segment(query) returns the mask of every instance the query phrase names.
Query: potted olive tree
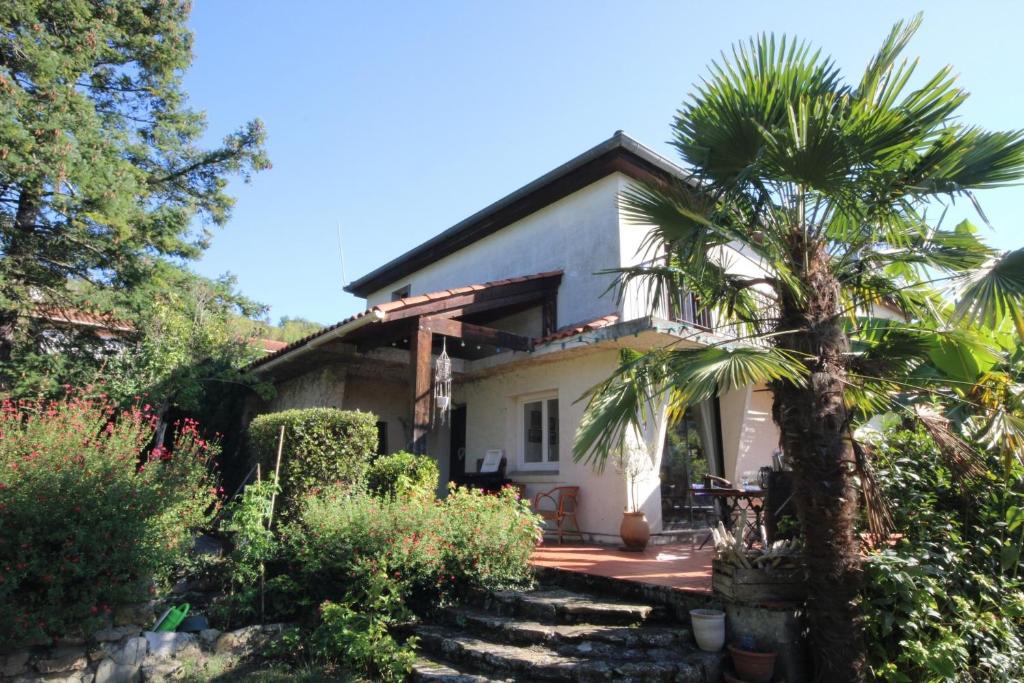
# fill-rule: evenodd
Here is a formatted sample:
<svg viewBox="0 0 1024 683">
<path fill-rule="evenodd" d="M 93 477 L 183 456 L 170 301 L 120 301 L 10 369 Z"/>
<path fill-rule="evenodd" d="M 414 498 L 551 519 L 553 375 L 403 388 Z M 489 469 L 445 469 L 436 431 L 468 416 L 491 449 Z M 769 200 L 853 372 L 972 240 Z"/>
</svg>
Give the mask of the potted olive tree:
<svg viewBox="0 0 1024 683">
<path fill-rule="evenodd" d="M 652 462 L 642 450 L 627 448 L 620 452 L 617 462 L 617 469 L 623 476 L 626 486 L 626 503 L 620 528 L 620 533 L 625 549 L 638 552 L 645 549 L 650 539 L 650 526 L 644 511 L 640 507 L 638 482 L 652 469 Z"/>
</svg>

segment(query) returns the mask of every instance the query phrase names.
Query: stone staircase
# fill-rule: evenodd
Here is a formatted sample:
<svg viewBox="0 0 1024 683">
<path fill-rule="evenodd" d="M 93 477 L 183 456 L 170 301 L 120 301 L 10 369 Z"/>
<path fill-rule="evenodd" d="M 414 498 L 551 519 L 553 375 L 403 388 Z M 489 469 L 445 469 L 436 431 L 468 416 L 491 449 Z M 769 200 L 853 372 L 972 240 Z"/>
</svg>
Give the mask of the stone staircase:
<svg viewBox="0 0 1024 683">
<path fill-rule="evenodd" d="M 420 658 L 411 677 L 413 681 L 451 683 L 484 683 L 490 681 L 677 681 L 683 683 L 704 683 L 720 680 L 722 655 L 700 652 L 694 644 L 689 630 L 665 606 L 607 598 L 592 593 L 574 592 L 555 586 L 542 586 L 535 590 L 498 592 L 478 597 L 468 606 L 446 608 L 430 620 L 413 627 L 412 631 L 419 639 Z"/>
</svg>

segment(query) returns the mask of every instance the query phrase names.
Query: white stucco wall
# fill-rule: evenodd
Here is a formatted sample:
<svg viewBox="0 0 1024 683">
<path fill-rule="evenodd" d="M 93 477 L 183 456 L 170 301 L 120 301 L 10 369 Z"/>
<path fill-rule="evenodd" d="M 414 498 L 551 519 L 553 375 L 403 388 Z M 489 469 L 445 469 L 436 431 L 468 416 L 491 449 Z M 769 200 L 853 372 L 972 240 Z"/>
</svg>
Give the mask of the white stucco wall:
<svg viewBox="0 0 1024 683">
<path fill-rule="evenodd" d="M 613 277 L 594 275 L 598 271 L 619 267 L 619 217 L 617 201 L 621 175 L 615 174 L 602 179 L 400 280 L 388 284 L 367 297 L 368 306 L 390 301 L 393 290 L 408 284 L 414 294 L 561 269 L 564 273 L 558 296 L 558 324 L 562 325 L 594 319 L 617 311 L 613 295 L 603 295 Z"/>
<path fill-rule="evenodd" d="M 779 443 L 779 432 L 771 417 L 772 395 L 765 387 L 747 387 L 743 389 L 723 393 L 720 400 L 723 446 L 724 476 L 738 486 L 745 471 L 756 472 L 761 467 L 771 465 L 771 458 Z"/>
<path fill-rule="evenodd" d="M 610 462 L 601 475 L 587 465 L 572 460 L 573 437 L 581 419 L 585 405 L 575 401 L 589 388 L 607 377 L 617 365 L 616 351 L 602 351 L 551 362 L 533 364 L 519 369 L 467 383 L 460 387 L 460 401 L 467 405 L 467 469 L 475 470 L 475 461 L 490 449 L 501 448 L 508 459 L 510 478 L 527 485 L 529 497 L 558 485 L 581 485 L 580 525 L 585 532 L 598 535 L 597 539 L 608 542 L 616 538 L 626 502 L 626 487 L 622 476 Z M 559 467 L 556 472 L 528 471 L 519 465 L 520 425 L 519 410 L 522 396 L 545 391 L 556 391 L 559 401 Z M 639 499 L 654 532 L 661 529 L 661 512 L 657 473 L 659 468 L 663 435 L 657 423 L 648 436 L 656 445 L 651 469 L 647 477 L 639 483 Z"/>
</svg>

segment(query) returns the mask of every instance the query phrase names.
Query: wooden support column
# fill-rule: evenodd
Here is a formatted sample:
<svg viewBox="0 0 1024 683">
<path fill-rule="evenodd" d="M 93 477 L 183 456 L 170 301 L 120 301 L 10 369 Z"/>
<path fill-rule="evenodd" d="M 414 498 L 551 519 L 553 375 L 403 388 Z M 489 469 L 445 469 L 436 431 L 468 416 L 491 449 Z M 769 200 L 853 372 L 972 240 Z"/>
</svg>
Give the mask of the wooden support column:
<svg viewBox="0 0 1024 683">
<path fill-rule="evenodd" d="M 427 454 L 427 437 L 431 424 L 432 384 L 432 331 L 419 324 L 410 337 L 410 365 L 412 372 L 411 386 L 413 390 L 412 401 L 412 452 L 416 454 Z"/>
</svg>

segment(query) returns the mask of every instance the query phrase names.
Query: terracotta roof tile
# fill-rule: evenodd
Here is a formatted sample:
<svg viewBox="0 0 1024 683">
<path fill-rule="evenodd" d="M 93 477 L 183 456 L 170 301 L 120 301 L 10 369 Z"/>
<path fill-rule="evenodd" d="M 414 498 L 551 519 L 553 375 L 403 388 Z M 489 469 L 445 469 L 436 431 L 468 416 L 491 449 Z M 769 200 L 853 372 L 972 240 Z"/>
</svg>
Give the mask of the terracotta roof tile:
<svg viewBox="0 0 1024 683">
<path fill-rule="evenodd" d="M 272 353 L 283 349 L 288 346 L 288 342 L 262 338 L 257 338 L 252 340 L 253 345 L 263 349 L 267 353 Z"/>
<path fill-rule="evenodd" d="M 429 301 L 435 301 L 471 292 L 530 281 L 562 276 L 562 270 L 556 270 L 504 279 L 415 295 L 396 300 L 379 304 L 315 332 L 257 360 L 249 365 L 247 369 L 252 369 L 291 352 L 316 338 L 324 335 L 342 326 L 371 314 L 384 314 L 382 322 L 386 320 L 386 314 L 417 304 Z"/>
<path fill-rule="evenodd" d="M 78 309 L 39 306 L 29 315 L 38 319 L 84 327 L 93 327 L 113 331 L 130 332 L 135 330 L 134 326 L 129 322 L 120 320 L 107 313 L 94 313 Z"/>
<path fill-rule="evenodd" d="M 599 329 L 617 323 L 619 319 L 618 314 L 610 314 L 590 321 L 572 324 L 561 328 L 545 336 L 534 340 L 537 345 L 572 337 L 581 334 Z"/>
</svg>

